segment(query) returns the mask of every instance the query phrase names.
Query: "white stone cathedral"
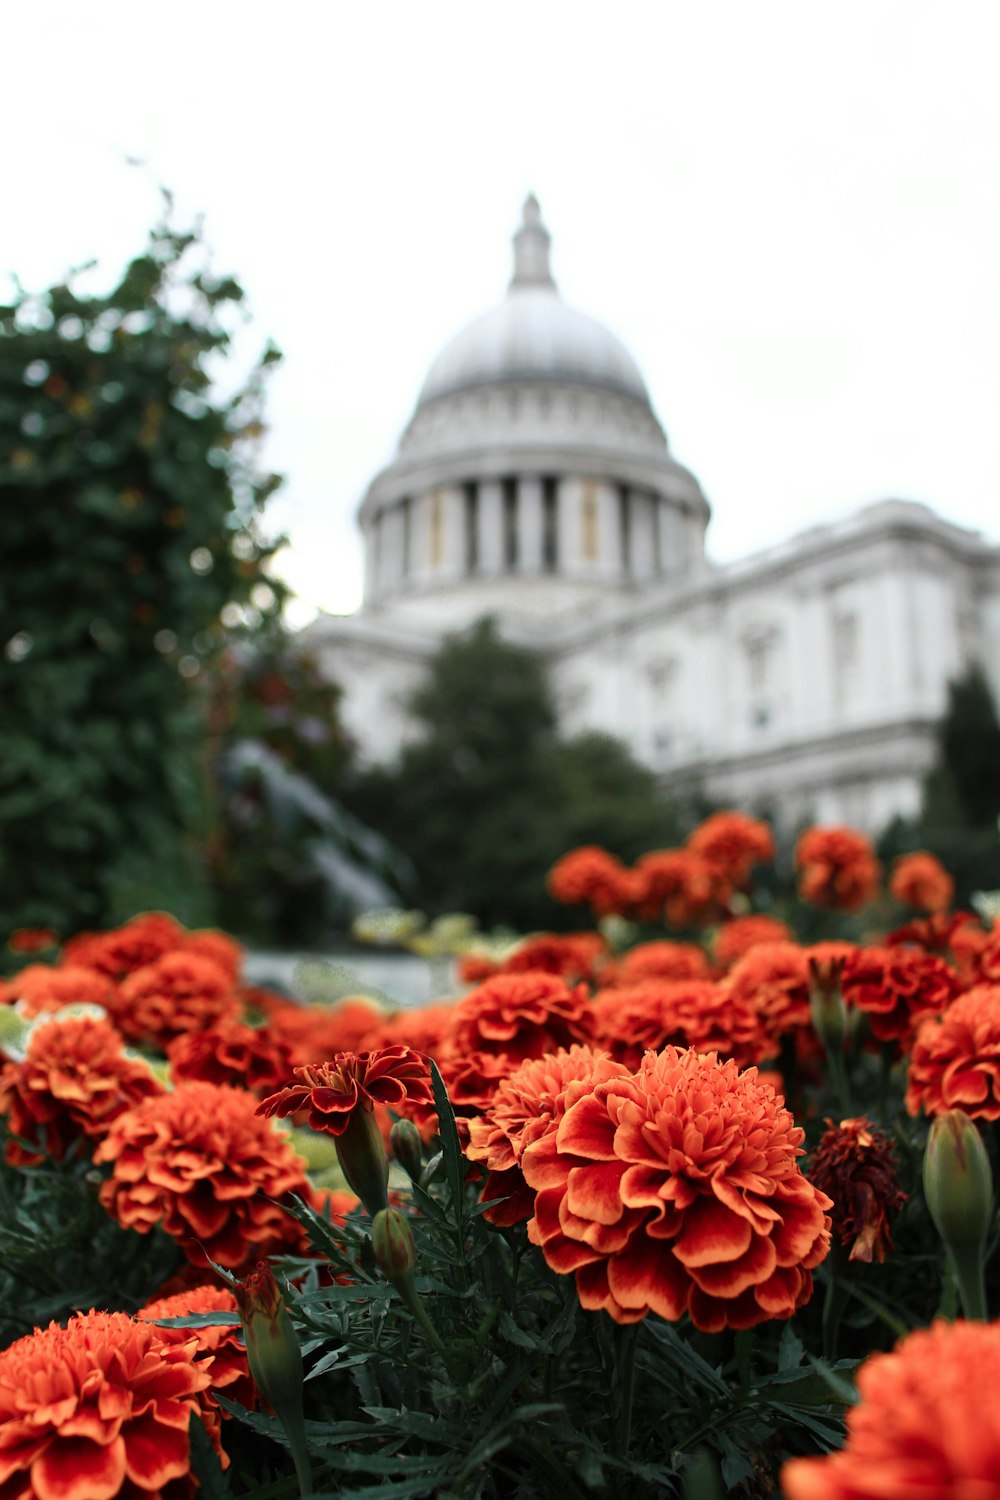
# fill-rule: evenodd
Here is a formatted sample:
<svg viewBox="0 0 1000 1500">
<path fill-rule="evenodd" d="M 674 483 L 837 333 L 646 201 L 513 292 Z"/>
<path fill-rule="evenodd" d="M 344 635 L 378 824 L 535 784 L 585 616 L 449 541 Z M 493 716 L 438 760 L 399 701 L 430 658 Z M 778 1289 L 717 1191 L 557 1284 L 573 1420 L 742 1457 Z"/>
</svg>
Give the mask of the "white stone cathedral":
<svg viewBox="0 0 1000 1500">
<path fill-rule="evenodd" d="M 306 632 L 327 673 L 344 688 L 343 719 L 367 761 L 389 761 L 415 729 L 404 705 L 445 636 L 491 614 L 506 637 L 541 653 L 554 686 L 564 733 L 601 730 L 623 738 L 670 790 L 693 790 L 789 825 L 806 818 L 879 830 L 894 814 L 916 812 L 950 678 L 979 659 L 1000 691 L 1000 549 L 919 504 L 895 499 L 871 505 L 844 522 L 812 528 L 732 565 L 714 566 L 704 552 L 710 508 L 695 477 L 674 460 L 638 367 L 613 333 L 561 300 L 549 268 L 549 235 L 530 196 L 514 239 L 514 273 L 504 301 L 457 333 L 433 360 L 394 461 L 373 479 L 359 511 L 367 558 L 364 605 L 354 616 L 322 616 Z"/>
</svg>

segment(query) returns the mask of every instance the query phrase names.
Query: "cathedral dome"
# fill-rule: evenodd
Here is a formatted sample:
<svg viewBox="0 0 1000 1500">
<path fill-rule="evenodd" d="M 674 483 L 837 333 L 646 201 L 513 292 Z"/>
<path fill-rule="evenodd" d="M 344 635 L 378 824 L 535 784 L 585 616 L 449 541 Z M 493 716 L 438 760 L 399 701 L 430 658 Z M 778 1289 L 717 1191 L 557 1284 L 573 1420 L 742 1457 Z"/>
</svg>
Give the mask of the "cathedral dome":
<svg viewBox="0 0 1000 1500">
<path fill-rule="evenodd" d="M 548 257 L 550 236 L 542 224 L 538 202 L 532 195 L 525 203 L 522 226 L 515 236 L 515 270 L 506 298 L 500 305 L 472 321 L 452 338 L 433 361 L 418 398 L 417 409 L 439 397 L 487 384 L 541 381 L 580 384 L 620 393 L 648 404 L 648 393 L 638 366 L 621 342 L 596 320 L 562 302 L 551 276 Z"/>
<path fill-rule="evenodd" d="M 456 624 L 484 613 L 565 610 L 662 582 L 701 567 L 709 509 L 696 478 L 673 459 L 640 371 L 624 345 L 601 323 L 561 301 L 549 265 L 550 238 L 535 198 L 528 197 L 514 241 L 514 272 L 503 302 L 456 334 L 434 359 L 394 459 L 372 479 L 358 513 L 366 544 L 366 605 L 383 610 L 419 608 Z"/>
</svg>

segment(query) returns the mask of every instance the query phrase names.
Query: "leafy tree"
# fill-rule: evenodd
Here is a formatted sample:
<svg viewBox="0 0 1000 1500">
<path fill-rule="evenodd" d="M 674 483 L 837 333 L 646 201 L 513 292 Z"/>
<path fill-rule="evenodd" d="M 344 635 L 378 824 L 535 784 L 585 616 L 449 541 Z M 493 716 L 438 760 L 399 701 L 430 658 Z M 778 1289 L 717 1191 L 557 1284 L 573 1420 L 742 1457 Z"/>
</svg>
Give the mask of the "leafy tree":
<svg viewBox="0 0 1000 1500">
<path fill-rule="evenodd" d="M 1000 882 L 1000 851 L 998 847 L 998 820 L 1000 816 L 1000 725 L 989 685 L 982 667 L 975 665 L 949 685 L 947 708 L 937 730 L 937 759 L 925 781 L 922 811 L 916 820 L 895 819 L 879 841 L 879 854 L 887 865 L 899 854 L 925 848 L 941 859 L 955 879 L 955 900 L 958 907 L 967 907 L 974 892 L 995 889 Z"/>
<path fill-rule="evenodd" d="M 987 678 L 981 666 L 976 663 L 962 677 L 949 683 L 947 708 L 938 730 L 938 759 L 926 789 L 925 817 L 931 822 L 958 822 L 971 829 L 995 828 L 1000 817 L 1000 722 Z"/>
<path fill-rule="evenodd" d="M 533 652 L 502 641 L 493 622 L 484 619 L 466 633 L 447 638 L 409 707 L 423 730 L 420 739 L 405 748 L 394 767 L 375 769 L 357 781 L 350 806 L 394 839 L 413 859 L 420 881 L 420 903 L 432 912 L 467 910 L 489 925 L 508 924 L 527 931 L 542 924 L 565 925 L 573 917 L 546 897 L 545 875 L 556 859 L 576 843 L 598 841 L 625 859 L 676 837 L 676 823 L 651 774 L 635 761 L 626 746 L 610 737 L 591 733 L 567 742 L 558 738 L 552 694 L 541 662 Z"/>
<path fill-rule="evenodd" d="M 63 930 L 116 920 L 137 907 L 167 903 L 190 921 L 208 914 L 197 858 L 206 812 L 202 676 L 235 618 L 258 620 L 279 612 L 282 590 L 266 573 L 274 549 L 259 529 L 262 508 L 279 481 L 258 468 L 265 372 L 280 356 L 271 346 L 233 396 L 220 400 L 212 384 L 228 353 L 244 294 L 236 280 L 212 273 L 199 232 L 180 232 L 163 222 L 107 294 L 83 294 L 77 275 L 36 295 L 18 288 L 12 304 L 0 308 L 0 499 L 5 517 L 0 599 L 0 927 L 39 923 Z"/>
</svg>

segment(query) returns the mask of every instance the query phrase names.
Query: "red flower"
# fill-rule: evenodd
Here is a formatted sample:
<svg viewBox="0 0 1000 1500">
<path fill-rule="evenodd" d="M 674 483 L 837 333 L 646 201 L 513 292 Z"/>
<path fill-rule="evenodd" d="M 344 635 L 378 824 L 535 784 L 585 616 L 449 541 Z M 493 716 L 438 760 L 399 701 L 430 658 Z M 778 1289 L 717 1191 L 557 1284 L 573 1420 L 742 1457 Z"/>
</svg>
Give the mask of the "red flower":
<svg viewBox="0 0 1000 1500">
<path fill-rule="evenodd" d="M 236 941 L 221 931 L 214 929 L 200 929 L 186 934 L 183 943 L 184 951 L 195 953 L 210 959 L 229 976 L 231 984 L 235 985 L 239 978 L 243 961 L 243 949 Z"/>
<path fill-rule="evenodd" d="M 864 1117 L 841 1121 L 838 1127 L 828 1120 L 828 1128 L 817 1145 L 807 1174 L 810 1181 L 832 1200 L 832 1228 L 842 1244 L 852 1246 L 849 1259 L 871 1262 L 874 1256 L 881 1264 L 886 1250 L 892 1248 L 887 1217 L 901 1208 L 908 1199 L 898 1183 L 893 1144 L 887 1136 Z"/>
<path fill-rule="evenodd" d="M 293 1058 L 290 1046 L 265 1027 L 255 1028 L 237 1020 L 224 1020 L 206 1030 L 182 1033 L 169 1043 L 166 1053 L 174 1079 L 195 1079 L 245 1088 L 260 1095 L 276 1088 L 292 1071 Z"/>
<path fill-rule="evenodd" d="M 912 1115 L 922 1108 L 927 1115 L 937 1115 L 956 1108 L 974 1118 L 1000 1120 L 1000 985 L 984 984 L 973 988 L 955 1000 L 942 1015 L 924 1020 L 918 1027 L 910 1059 L 906 1105 Z"/>
<path fill-rule="evenodd" d="M 19 1003 L 23 1014 L 30 1019 L 44 1012 L 57 1011 L 70 1004 L 92 1004 L 101 1006 L 110 1012 L 115 1005 L 116 991 L 114 983 L 103 974 L 77 964 L 53 966 L 39 963 L 27 966 L 5 983 L 0 983 L 0 1002 Z"/>
<path fill-rule="evenodd" d="M 563 904 L 589 904 L 597 916 L 623 913 L 633 902 L 634 882 L 630 872 L 615 857 L 599 846 L 582 846 L 566 854 L 549 871 L 547 886 L 552 899 Z"/>
<path fill-rule="evenodd" d="M 145 1234 L 159 1224 L 180 1243 L 189 1260 L 203 1266 L 207 1258 L 235 1270 L 266 1254 L 297 1251 L 303 1242 L 299 1227 L 275 1200 L 292 1193 L 308 1196 L 304 1164 L 284 1137 L 256 1113 L 253 1095 L 203 1082 L 180 1084 L 173 1092 L 147 1100 L 118 1117 L 95 1155 L 95 1161 L 112 1163 L 112 1176 L 100 1187 L 101 1204 L 124 1226 Z"/>
<path fill-rule="evenodd" d="M 18 928 L 10 934 L 7 945 L 11 952 L 22 954 L 32 954 L 58 945 L 58 935 L 53 929 L 41 927 L 39 928 Z"/>
<path fill-rule="evenodd" d="M 753 1006 L 743 997 L 735 997 L 709 979 L 646 982 L 596 993 L 593 1004 L 597 1042 L 631 1068 L 638 1067 L 645 1050 L 659 1051 L 667 1042 L 736 1057 L 741 1066 L 775 1055 L 776 1047 L 765 1031 Z"/>
<path fill-rule="evenodd" d="M 570 1107 L 557 1128 L 554 1151 L 533 1160 L 530 1148 L 520 1158 L 525 1179 L 538 1193 L 529 1235 L 555 1271 L 575 1274 L 582 1306 L 605 1309 L 618 1322 L 633 1322 L 652 1312 L 673 1321 L 688 1313 L 695 1326 L 706 1331 L 749 1327 L 767 1319 L 789 1317 L 812 1293 L 812 1268 L 825 1256 L 829 1243 L 828 1199 L 803 1176 L 797 1165 L 803 1132 L 752 1067 L 741 1074 L 734 1062 L 669 1046 L 658 1055 L 647 1054 L 637 1074 L 602 1083 Z"/>
<path fill-rule="evenodd" d="M 721 969 L 728 969 L 753 947 L 761 943 L 790 942 L 793 934 L 784 922 L 765 914 L 755 914 L 726 921 L 716 932 L 713 945 L 714 958 Z"/>
<path fill-rule="evenodd" d="M 284 1117 L 307 1108 L 310 1128 L 337 1136 L 343 1135 L 357 1112 L 373 1112 L 378 1104 L 399 1112 L 406 1106 L 433 1106 L 433 1096 L 427 1064 L 423 1057 L 402 1044 L 359 1054 L 339 1052 L 330 1062 L 294 1068 L 292 1081 L 263 1101 L 257 1111 L 259 1115 Z"/>
<path fill-rule="evenodd" d="M 781 1471 L 781 1486 L 788 1500 L 868 1500 L 872 1497 L 919 1497 L 923 1500 L 992 1500 L 998 1493 L 1000 1454 L 1000 1324 L 938 1321 L 929 1329 L 909 1333 L 891 1353 L 871 1355 L 856 1379 L 861 1402 L 848 1411 L 846 1447 L 823 1458 L 792 1459 Z"/>
<path fill-rule="evenodd" d="M 190 1472 L 189 1429 L 192 1417 L 201 1410 L 211 1375 L 197 1359 L 197 1339 L 165 1342 L 155 1327 L 122 1314 L 96 1311 L 75 1314 L 64 1328 L 55 1323 L 15 1342 L 0 1354 L 0 1494 L 7 1500 L 112 1500 L 116 1497 L 160 1496 L 168 1491 L 184 1500 L 195 1492 Z"/>
<path fill-rule="evenodd" d="M 900 857 L 895 863 L 889 883 L 890 894 L 903 905 L 909 905 L 931 913 L 945 912 L 951 904 L 954 893 L 954 880 L 935 856 L 927 852 L 917 852 Z"/>
<path fill-rule="evenodd" d="M 627 986 L 648 979 L 675 980 L 701 980 L 710 978 L 710 968 L 703 950 L 695 944 L 660 940 L 637 945 L 631 949 L 616 963 L 605 965 L 600 974 L 600 986 L 605 989 L 617 985 Z"/>
<path fill-rule="evenodd" d="M 273 996 L 259 990 L 244 992 L 244 997 L 266 1016 L 269 1032 L 288 1045 L 296 1065 L 319 1063 L 339 1053 L 360 1051 L 381 1044 L 375 1039 L 381 1032 L 385 1019 L 383 1011 L 371 1001 L 358 998 L 347 998 L 333 1005 L 302 1005 L 280 996 Z"/>
<path fill-rule="evenodd" d="M 184 1032 L 205 1028 L 221 1020 L 235 1017 L 241 1009 L 228 973 L 213 961 L 196 953 L 178 950 L 168 952 L 148 965 L 136 969 L 123 979 L 112 1007 L 113 1019 L 125 1036 L 140 1043 L 163 1047 L 174 1037 Z"/>
<path fill-rule="evenodd" d="M 944 960 L 916 949 L 867 947 L 855 950 L 844 962 L 840 983 L 845 1001 L 868 1015 L 872 1031 L 881 1041 L 908 1041 L 916 1022 L 926 1015 L 943 1010 L 959 991 L 958 977 Z"/>
<path fill-rule="evenodd" d="M 808 952 L 792 942 L 770 942 L 755 945 L 736 963 L 721 984 L 734 1002 L 741 1001 L 752 1006 L 768 1035 L 776 1044 L 785 1033 L 806 1028 L 811 1024 Z"/>
<path fill-rule="evenodd" d="M 531 1217 L 535 1195 L 525 1182 L 519 1164 L 523 1151 L 555 1133 L 556 1125 L 576 1099 L 591 1091 L 596 1085 L 627 1071 L 606 1054 L 589 1047 L 575 1045 L 523 1063 L 499 1083 L 483 1116 L 470 1121 L 466 1156 L 489 1169 L 482 1193 L 482 1200 L 503 1199 L 484 1214 L 493 1224 L 510 1225 Z"/>
<path fill-rule="evenodd" d="M 870 901 L 878 888 L 881 870 L 869 840 L 861 833 L 843 827 L 813 828 L 806 831 L 799 840 L 795 852 L 795 863 L 800 872 L 799 892 L 803 900 L 817 906 L 849 911 L 858 910 Z"/>
<path fill-rule="evenodd" d="M 640 858 L 635 868 L 637 887 L 635 899 L 639 915 L 651 920 L 665 920 L 678 927 L 693 926 L 708 920 L 731 895 L 731 883 L 703 856 L 686 849 L 668 849 L 649 852 Z"/>
<path fill-rule="evenodd" d="M 554 974 L 570 983 L 592 977 L 595 965 L 607 952 L 607 945 L 600 933 L 557 934 L 541 933 L 524 939 L 499 967 L 499 973 L 517 973 L 533 970 Z"/>
<path fill-rule="evenodd" d="M 767 824 L 735 811 L 720 811 L 703 821 L 686 840 L 687 848 L 708 861 L 731 886 L 738 888 L 745 884 L 754 864 L 774 860 L 774 838 Z"/>
<path fill-rule="evenodd" d="M 64 961 L 96 969 L 117 980 L 136 969 L 150 964 L 167 952 L 183 945 L 186 932 L 175 919 L 164 913 L 154 912 L 139 915 L 115 930 L 104 932 L 85 932 L 73 937 L 64 945 L 62 956 Z"/>
<path fill-rule="evenodd" d="M 257 1393 L 249 1371 L 245 1347 L 241 1341 L 239 1325 L 221 1323 L 190 1328 L 159 1326 L 156 1331 L 165 1344 L 188 1344 L 193 1338 L 197 1345 L 196 1362 L 209 1373 L 212 1389 L 224 1389 L 229 1397 L 251 1410 L 257 1405 Z M 237 1310 L 235 1297 L 227 1288 L 207 1284 L 148 1301 L 136 1316 L 149 1322 L 217 1311 L 231 1313 Z M 221 1412 L 210 1391 L 203 1397 L 208 1407 L 218 1412 L 224 1421 L 230 1414 Z"/>
<path fill-rule="evenodd" d="M 54 1019 L 39 1024 L 30 1035 L 24 1060 L 0 1067 L 0 1114 L 5 1114 L 11 1135 L 39 1144 L 52 1157 L 61 1161 L 70 1145 L 84 1135 L 98 1141 L 105 1136 L 115 1118 L 142 1099 L 160 1094 L 164 1091 L 145 1063 L 125 1057 L 121 1037 L 107 1020 L 86 1016 Z M 6 1159 L 14 1165 L 31 1165 L 43 1159 L 42 1151 L 33 1152 L 12 1138 L 7 1142 Z"/>
</svg>

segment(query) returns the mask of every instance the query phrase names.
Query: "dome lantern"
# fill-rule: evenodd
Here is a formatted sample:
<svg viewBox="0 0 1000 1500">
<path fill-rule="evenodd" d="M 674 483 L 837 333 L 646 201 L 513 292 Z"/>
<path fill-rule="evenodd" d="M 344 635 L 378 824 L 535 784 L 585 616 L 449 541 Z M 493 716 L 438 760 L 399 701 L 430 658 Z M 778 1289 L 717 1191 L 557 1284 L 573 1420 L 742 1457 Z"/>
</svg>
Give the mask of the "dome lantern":
<svg viewBox="0 0 1000 1500">
<path fill-rule="evenodd" d="M 522 224 L 513 237 L 514 253 L 514 273 L 510 284 L 511 288 L 544 286 L 556 289 L 549 263 L 551 237 L 542 221 L 539 203 L 534 194 L 530 194 L 525 201 L 522 213 Z"/>
</svg>

